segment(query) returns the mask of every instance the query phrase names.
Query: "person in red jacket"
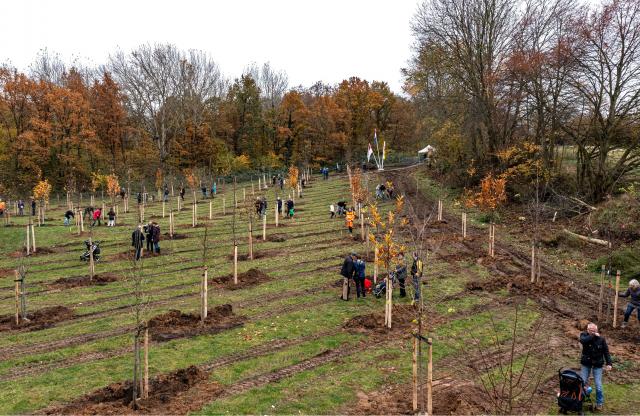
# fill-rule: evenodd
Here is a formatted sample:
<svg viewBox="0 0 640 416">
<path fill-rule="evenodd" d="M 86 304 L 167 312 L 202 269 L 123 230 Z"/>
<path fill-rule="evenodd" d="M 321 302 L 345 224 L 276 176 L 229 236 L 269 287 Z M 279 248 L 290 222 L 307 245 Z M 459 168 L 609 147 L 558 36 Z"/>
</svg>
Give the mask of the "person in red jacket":
<svg viewBox="0 0 640 416">
<path fill-rule="evenodd" d="M 97 221 L 99 227 L 101 224 L 101 209 L 99 208 L 93 211 L 93 221 L 91 225 L 92 227 L 95 226 L 95 225 Z"/>
</svg>

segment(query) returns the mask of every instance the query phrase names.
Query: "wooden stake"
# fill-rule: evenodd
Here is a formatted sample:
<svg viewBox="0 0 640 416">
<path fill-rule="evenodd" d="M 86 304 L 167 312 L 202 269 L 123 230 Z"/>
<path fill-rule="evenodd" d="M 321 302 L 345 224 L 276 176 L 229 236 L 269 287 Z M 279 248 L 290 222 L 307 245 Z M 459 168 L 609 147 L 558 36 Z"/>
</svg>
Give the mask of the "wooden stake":
<svg viewBox="0 0 640 416">
<path fill-rule="evenodd" d="M 467 215 L 466 213 L 462 213 L 462 235 L 463 239 L 466 238 L 467 232 Z"/>
<path fill-rule="evenodd" d="M 442 217 L 443 209 L 442 201 L 440 200 L 438 200 L 438 215 L 437 213 L 438 219 L 436 220 L 441 221 L 442 221 Z"/>
<path fill-rule="evenodd" d="M 600 321 L 602 320 L 603 298 L 604 294 L 605 274 L 605 265 L 602 265 L 601 268 L 600 283 L 600 287 L 598 305 L 598 320 Z"/>
<path fill-rule="evenodd" d="M 427 413 L 429 416 L 433 415 L 432 387 L 433 385 L 433 360 L 432 353 L 433 351 L 432 338 L 428 338 L 427 342 L 428 344 L 428 357 L 427 380 Z"/>
<path fill-rule="evenodd" d="M 212 220 L 213 218 L 213 201 L 210 201 L 209 204 L 209 220 Z"/>
<path fill-rule="evenodd" d="M 366 241 L 365 238 L 364 218 L 363 212 L 361 211 L 360 211 L 360 216 L 361 234 L 361 239 L 364 243 Z"/>
<path fill-rule="evenodd" d="M 249 231 L 248 233 L 249 253 L 249 259 L 252 260 L 253 260 L 253 250 L 252 231 L 252 222 L 250 219 L 248 227 Z"/>
<path fill-rule="evenodd" d="M 162 204 L 162 218 L 165 218 L 165 202 L 163 199 Z"/>
<path fill-rule="evenodd" d="M 266 241 L 266 233 L 267 217 L 265 212 L 265 215 L 261 216 L 263 217 L 263 241 Z"/>
<path fill-rule="evenodd" d="M 377 282 L 378 274 L 378 251 L 377 247 L 374 247 L 374 275 L 373 273 L 374 286 Z"/>
<path fill-rule="evenodd" d="M 226 200 L 224 195 L 222 199 L 223 203 L 222 201 L 222 206 L 223 216 L 226 215 Z"/>
<path fill-rule="evenodd" d="M 238 285 L 238 248 L 237 244 L 234 245 L 233 262 L 233 272 L 234 284 Z"/>
<path fill-rule="evenodd" d="M 495 233 L 495 226 L 494 224 L 490 224 L 489 229 L 489 255 L 490 257 L 494 257 L 494 253 Z"/>
<path fill-rule="evenodd" d="M 243 202 L 245 202 L 246 198 L 246 190 L 243 186 Z"/>
<path fill-rule="evenodd" d="M 83 232 L 84 232 L 84 221 L 83 217 L 84 217 L 83 213 L 81 209 L 79 209 L 80 215 L 80 231 Z"/>
<path fill-rule="evenodd" d="M 393 299 L 392 301 L 393 291 L 393 280 L 389 278 L 389 283 L 387 292 L 388 292 L 389 299 L 388 310 L 389 310 L 388 315 L 388 328 L 390 329 L 392 326 L 392 305 Z"/>
<path fill-rule="evenodd" d="M 413 413 L 416 414 L 418 410 L 418 378 L 417 380 L 418 372 L 418 363 L 417 359 L 418 353 L 418 344 L 419 342 L 418 338 L 414 336 L 413 341 L 413 351 L 412 362 L 413 366 L 412 381 L 412 405 Z"/>
<path fill-rule="evenodd" d="M 277 201 L 277 199 L 274 205 L 275 221 L 275 227 L 277 228 L 279 224 L 278 206 Z"/>
<path fill-rule="evenodd" d="M 36 251 L 36 245 L 35 232 L 35 228 L 33 224 L 33 223 L 30 224 L 31 234 L 32 251 L 35 255 Z"/>
<path fill-rule="evenodd" d="M 19 300 L 20 296 L 19 279 L 19 275 L 17 270 L 15 270 L 15 322 L 16 326 L 18 326 L 20 322 L 20 302 Z"/>
<path fill-rule="evenodd" d="M 203 324 L 207 318 L 208 312 L 208 267 L 204 265 L 204 269 L 202 277 L 201 288 L 201 320 Z"/>
<path fill-rule="evenodd" d="M 536 254 L 535 243 L 532 243 L 531 250 L 531 284 L 535 283 L 536 277 Z"/>
<path fill-rule="evenodd" d="M 27 256 L 30 255 L 30 249 L 31 245 L 30 240 L 30 222 L 26 227 L 26 254 Z"/>
<path fill-rule="evenodd" d="M 617 322 L 618 302 L 618 298 L 620 279 L 620 270 L 617 270 L 616 277 L 615 286 L 614 299 L 614 303 L 613 324 L 613 328 L 617 328 Z"/>
<path fill-rule="evenodd" d="M 94 276 L 94 262 L 92 244 L 92 239 L 90 235 L 89 240 L 89 255 L 90 253 L 89 262 L 89 279 L 91 282 Z"/>
<path fill-rule="evenodd" d="M 261 179 L 262 178 L 258 177 L 258 189 L 261 190 L 262 188 L 261 183 Z"/>
<path fill-rule="evenodd" d="M 172 209 L 169 214 L 169 234 L 171 238 L 173 238 L 174 230 L 173 213 Z"/>
<path fill-rule="evenodd" d="M 149 394 L 149 334 L 148 325 L 145 325 L 144 336 L 144 351 L 143 353 L 144 357 L 144 361 L 143 390 L 143 398 L 148 400 Z"/>
<path fill-rule="evenodd" d="M 196 206 L 194 203 L 192 206 L 192 227 L 195 227 L 196 225 Z"/>
</svg>

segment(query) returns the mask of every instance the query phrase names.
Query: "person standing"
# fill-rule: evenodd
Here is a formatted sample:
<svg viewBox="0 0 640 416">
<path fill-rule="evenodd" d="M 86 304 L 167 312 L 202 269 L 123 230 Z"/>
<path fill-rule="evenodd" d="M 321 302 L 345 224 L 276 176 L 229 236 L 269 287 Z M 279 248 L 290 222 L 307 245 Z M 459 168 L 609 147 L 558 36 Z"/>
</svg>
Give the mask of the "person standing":
<svg viewBox="0 0 640 416">
<path fill-rule="evenodd" d="M 113 207 L 111 207 L 107 215 L 108 217 L 108 222 L 107 226 L 110 227 L 114 227 L 115 225 L 115 221 L 116 215 L 114 211 Z"/>
<path fill-rule="evenodd" d="M 184 200 L 184 198 L 186 191 L 184 186 L 181 186 L 180 193 L 180 197 L 183 202 Z"/>
<path fill-rule="evenodd" d="M 35 199 L 32 199 L 31 202 L 31 215 L 34 216 L 36 215 L 36 203 Z"/>
<path fill-rule="evenodd" d="M 100 208 L 96 208 L 98 209 L 95 209 L 92 215 L 92 218 L 93 220 L 91 225 L 92 227 L 96 225 L 96 221 L 98 224 L 98 226 L 101 226 L 101 217 L 102 213 Z"/>
<path fill-rule="evenodd" d="M 165 203 L 169 201 L 169 190 L 167 185 L 165 183 L 163 194 L 163 200 Z"/>
<path fill-rule="evenodd" d="M 587 387 L 590 374 L 593 374 L 596 390 L 596 410 L 602 410 L 604 403 L 604 397 L 602 381 L 603 367 L 608 371 L 612 369 L 612 363 L 608 347 L 605 338 L 600 335 L 598 331 L 598 327 L 593 323 L 589 323 L 586 330 L 580 334 L 579 340 L 582 345 L 581 366 L 581 377 Z"/>
<path fill-rule="evenodd" d="M 217 193 L 217 185 L 215 181 L 212 183 L 211 190 L 211 197 L 213 198 Z"/>
<path fill-rule="evenodd" d="M 405 284 L 407 275 L 407 267 L 404 261 L 404 254 L 401 252 L 398 256 L 399 263 L 396 266 L 396 271 L 395 269 L 397 279 L 399 283 L 400 295 L 402 298 L 406 297 L 406 288 Z"/>
<path fill-rule="evenodd" d="M 355 212 L 353 208 L 351 208 L 347 211 L 345 219 L 347 227 L 351 236 L 353 236 L 353 229 L 355 217 Z"/>
<path fill-rule="evenodd" d="M 153 223 L 152 221 L 152 234 L 151 232 L 154 253 L 158 255 L 160 254 L 160 248 L 159 244 L 161 232 L 160 228 L 158 223 L 154 221 Z"/>
<path fill-rule="evenodd" d="M 413 299 L 414 304 L 419 302 L 421 294 L 421 281 L 423 273 L 423 263 L 419 258 L 417 252 L 413 252 L 413 262 L 411 267 L 411 271 L 414 289 L 414 301 Z"/>
<path fill-rule="evenodd" d="M 626 310 L 624 314 L 624 320 L 621 326 L 625 328 L 628 324 L 629 319 L 635 308 L 637 311 L 637 316 L 640 323 L 640 284 L 637 279 L 632 279 L 629 283 L 628 289 L 624 292 L 619 294 L 619 296 L 625 298 L 629 298 Z"/>
<path fill-rule="evenodd" d="M 19 217 L 24 215 L 24 205 L 25 205 L 23 200 L 21 198 L 18 202 Z"/>
<path fill-rule="evenodd" d="M 146 250 L 150 253 L 154 252 L 153 251 L 153 243 L 152 239 L 153 235 L 153 224 L 150 220 L 143 228 L 145 234 L 146 244 Z"/>
<path fill-rule="evenodd" d="M 282 209 L 283 203 L 281 198 L 279 196 L 277 199 L 277 203 L 278 215 L 281 215 L 282 213 Z"/>
<path fill-rule="evenodd" d="M 136 261 L 141 258 L 143 246 L 145 238 L 142 225 L 141 224 L 132 232 L 132 242 L 131 244 L 135 251 L 135 259 Z"/>
<path fill-rule="evenodd" d="M 364 286 L 366 273 L 366 265 L 364 260 L 358 255 L 355 264 L 355 269 L 354 277 L 356 288 L 357 298 L 364 297 L 366 296 L 366 291 Z"/>
<path fill-rule="evenodd" d="M 353 278 L 355 274 L 355 266 L 354 262 L 356 255 L 355 253 L 351 253 L 347 255 L 343 263 L 340 274 L 343 276 L 343 287 L 342 292 L 341 299 L 347 301 L 349 300 L 350 284 L 349 280 Z"/>
<path fill-rule="evenodd" d="M 330 217 L 332 220 L 335 216 L 335 208 L 334 204 L 330 204 Z"/>
</svg>

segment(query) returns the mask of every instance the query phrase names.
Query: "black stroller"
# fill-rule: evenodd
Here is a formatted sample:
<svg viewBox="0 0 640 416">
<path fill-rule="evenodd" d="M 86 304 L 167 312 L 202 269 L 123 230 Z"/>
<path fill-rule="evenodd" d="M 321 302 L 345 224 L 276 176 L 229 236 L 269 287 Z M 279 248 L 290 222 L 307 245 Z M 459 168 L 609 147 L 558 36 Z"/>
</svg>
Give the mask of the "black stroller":
<svg viewBox="0 0 640 416">
<path fill-rule="evenodd" d="M 585 383 L 581 376 L 576 372 L 572 370 L 564 370 L 560 369 L 559 374 L 560 390 L 558 394 L 558 399 L 559 413 L 566 414 L 569 412 L 576 412 L 583 415 L 583 404 L 588 402 L 590 410 L 593 410 L 593 403 L 591 399 L 591 388 L 585 388 Z"/>
<path fill-rule="evenodd" d="M 381 298 L 386 292 L 386 279 L 382 279 L 373 289 L 373 293 L 376 298 Z M 391 271 L 390 276 L 390 277 L 392 281 L 392 285 L 395 285 L 396 279 L 396 273 Z"/>
<path fill-rule="evenodd" d="M 99 261 L 100 259 L 100 246 L 99 248 L 100 243 L 101 242 L 97 241 L 92 242 L 91 247 L 90 246 L 89 240 L 85 240 L 84 242 L 86 247 L 86 251 L 80 256 L 80 260 L 83 261 L 89 261 L 90 259 L 90 250 L 93 249 L 93 258 L 95 262 Z"/>
</svg>

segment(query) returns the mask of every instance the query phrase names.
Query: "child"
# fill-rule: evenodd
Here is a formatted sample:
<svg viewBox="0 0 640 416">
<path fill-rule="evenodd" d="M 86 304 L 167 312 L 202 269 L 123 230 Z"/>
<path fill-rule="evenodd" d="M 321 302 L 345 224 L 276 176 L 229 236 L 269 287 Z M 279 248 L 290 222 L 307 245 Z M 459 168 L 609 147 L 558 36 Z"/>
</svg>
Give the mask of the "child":
<svg viewBox="0 0 640 416">
<path fill-rule="evenodd" d="M 335 208 L 333 204 L 331 204 L 330 207 L 330 215 L 331 215 L 330 217 L 332 220 L 335 216 Z"/>
</svg>

